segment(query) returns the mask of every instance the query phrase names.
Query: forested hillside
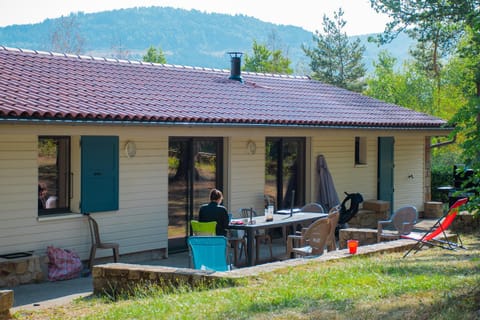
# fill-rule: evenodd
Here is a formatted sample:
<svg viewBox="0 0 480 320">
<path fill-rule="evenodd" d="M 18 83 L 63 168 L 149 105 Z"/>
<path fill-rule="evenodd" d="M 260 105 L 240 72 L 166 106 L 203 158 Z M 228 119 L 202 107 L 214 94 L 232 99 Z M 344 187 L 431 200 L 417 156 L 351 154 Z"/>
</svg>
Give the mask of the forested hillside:
<svg viewBox="0 0 480 320">
<path fill-rule="evenodd" d="M 291 65 L 296 74 L 308 74 L 308 60 L 301 49 L 302 43 L 312 47 L 312 33 L 299 27 L 273 24 L 243 15 L 231 15 L 200 12 L 196 10 L 187 10 L 162 7 L 137 8 L 116 10 L 90 14 L 78 13 L 73 16 L 78 27 L 78 31 L 84 40 L 83 54 L 104 57 L 118 57 L 139 60 L 150 46 L 161 47 L 165 54 L 168 63 L 183 65 L 216 68 L 229 68 L 230 61 L 226 52 L 230 51 L 251 52 L 253 40 L 269 44 L 273 42 L 276 48 L 280 48 L 292 61 Z M 58 24 L 58 19 L 47 19 L 41 23 L 26 25 L 16 25 L 0 28 L 0 46 L 49 51 L 52 47 L 51 36 Z M 405 36 L 385 48 L 401 61 L 407 57 L 407 51 L 410 41 Z M 365 54 L 365 65 L 369 70 L 380 49 L 367 42 L 367 36 L 360 37 L 367 47 Z M 318 30 L 322 29 L 320 15 Z"/>
</svg>

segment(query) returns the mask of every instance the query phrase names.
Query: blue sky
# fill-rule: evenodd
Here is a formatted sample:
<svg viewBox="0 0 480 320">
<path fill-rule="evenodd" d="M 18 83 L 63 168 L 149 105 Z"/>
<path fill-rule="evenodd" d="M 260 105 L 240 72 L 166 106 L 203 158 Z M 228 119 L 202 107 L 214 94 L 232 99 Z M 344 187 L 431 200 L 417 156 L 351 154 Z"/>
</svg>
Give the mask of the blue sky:
<svg viewBox="0 0 480 320">
<path fill-rule="evenodd" d="M 188 9 L 194 9 L 206 12 L 212 12 L 232 14 L 242 14 L 255 17 L 264 21 L 282 24 L 300 26 L 309 31 L 322 30 L 322 18 L 324 14 L 333 18 L 333 12 L 342 6 L 347 24 L 344 30 L 349 35 L 365 34 L 383 31 L 385 23 L 389 20 L 385 16 L 377 14 L 371 9 L 369 0 L 232 0 L 0 0 L 0 27 L 16 24 L 23 24 L 40 22 L 47 18 L 55 18 L 75 12 L 89 13 L 115 9 L 149 6 L 165 6 Z"/>
</svg>

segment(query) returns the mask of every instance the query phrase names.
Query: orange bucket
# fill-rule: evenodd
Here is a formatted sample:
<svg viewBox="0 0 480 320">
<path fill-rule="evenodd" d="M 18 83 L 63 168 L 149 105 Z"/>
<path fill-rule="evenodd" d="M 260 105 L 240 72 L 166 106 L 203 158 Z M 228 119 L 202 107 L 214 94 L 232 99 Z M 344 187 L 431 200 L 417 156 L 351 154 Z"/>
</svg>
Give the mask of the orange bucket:
<svg viewBox="0 0 480 320">
<path fill-rule="evenodd" d="M 348 239 L 347 244 L 349 251 L 350 254 L 356 254 L 359 242 L 357 241 L 359 240 L 349 240 Z"/>
</svg>

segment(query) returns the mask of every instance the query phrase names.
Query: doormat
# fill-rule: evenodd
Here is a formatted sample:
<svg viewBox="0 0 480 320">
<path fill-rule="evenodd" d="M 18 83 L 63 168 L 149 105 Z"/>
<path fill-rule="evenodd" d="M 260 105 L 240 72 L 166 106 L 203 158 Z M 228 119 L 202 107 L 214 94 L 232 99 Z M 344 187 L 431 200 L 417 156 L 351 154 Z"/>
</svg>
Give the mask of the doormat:
<svg viewBox="0 0 480 320">
<path fill-rule="evenodd" d="M 29 252 L 22 252 L 12 253 L 8 254 L 0 255 L 0 258 L 9 259 L 13 259 L 27 257 L 32 256 L 33 252 L 31 251 L 27 251 Z"/>
</svg>

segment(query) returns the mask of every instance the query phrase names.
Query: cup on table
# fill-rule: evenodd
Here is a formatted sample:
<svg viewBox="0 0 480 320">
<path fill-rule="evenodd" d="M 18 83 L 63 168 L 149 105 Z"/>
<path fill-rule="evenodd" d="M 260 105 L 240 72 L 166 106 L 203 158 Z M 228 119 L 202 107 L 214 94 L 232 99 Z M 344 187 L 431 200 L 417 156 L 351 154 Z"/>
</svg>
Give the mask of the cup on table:
<svg viewBox="0 0 480 320">
<path fill-rule="evenodd" d="M 350 254 L 356 254 L 359 242 L 358 240 L 349 240 L 347 241 L 347 245 Z"/>
</svg>

